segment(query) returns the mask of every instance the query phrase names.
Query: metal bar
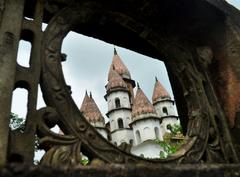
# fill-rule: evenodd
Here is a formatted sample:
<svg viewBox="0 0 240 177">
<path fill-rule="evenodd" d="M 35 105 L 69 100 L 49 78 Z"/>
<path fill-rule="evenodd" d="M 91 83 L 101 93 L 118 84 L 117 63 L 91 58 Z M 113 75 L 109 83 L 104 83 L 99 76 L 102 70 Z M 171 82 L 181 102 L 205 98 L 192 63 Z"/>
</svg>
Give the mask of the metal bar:
<svg viewBox="0 0 240 177">
<path fill-rule="evenodd" d="M 21 30 L 22 21 L 23 17 L 24 4 L 25 0 L 6 0 L 0 30 L 0 137 L 0 166 L 2 166 L 6 163 L 7 155 L 7 150 L 9 138 L 8 139 L 9 133 L 9 128 L 10 114 L 11 106 L 12 92 L 14 88 L 15 81 L 16 63 L 17 53 Z"/>
</svg>

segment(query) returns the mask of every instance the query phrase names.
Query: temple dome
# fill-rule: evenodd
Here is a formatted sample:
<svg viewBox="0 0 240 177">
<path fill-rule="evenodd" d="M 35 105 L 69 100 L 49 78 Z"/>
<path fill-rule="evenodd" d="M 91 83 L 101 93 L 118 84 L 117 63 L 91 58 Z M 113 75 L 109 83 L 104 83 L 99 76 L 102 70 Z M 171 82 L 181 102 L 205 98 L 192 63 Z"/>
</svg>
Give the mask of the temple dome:
<svg viewBox="0 0 240 177">
<path fill-rule="evenodd" d="M 147 117 L 152 116 L 156 117 L 156 113 L 155 109 L 146 96 L 140 87 L 138 85 L 138 87 L 135 98 L 134 97 L 132 109 L 132 114 L 133 120 L 136 119 L 138 119 L 140 117 L 144 117 L 145 114 Z"/>
<path fill-rule="evenodd" d="M 127 85 L 126 84 L 122 78 L 117 72 L 116 70 L 112 69 L 109 72 L 109 80 L 107 86 L 107 91 L 111 91 L 109 90 L 117 88 L 122 88 L 126 90 L 127 89 Z"/>
<path fill-rule="evenodd" d="M 83 114 L 86 119 L 91 123 L 100 122 L 104 123 L 104 119 L 97 105 L 92 97 L 91 92 L 89 97 L 86 91 L 86 93 L 84 99 L 81 106 L 80 110 Z"/>
<path fill-rule="evenodd" d="M 158 80 L 156 77 L 156 80 L 153 92 L 152 99 L 153 104 L 154 104 L 158 101 L 162 99 L 171 99 L 171 97 L 167 91 L 163 86 Z"/>
<path fill-rule="evenodd" d="M 109 76 L 111 71 L 111 70 L 115 70 L 122 78 L 131 79 L 131 77 L 130 73 L 128 69 L 123 62 L 117 53 L 116 49 L 114 47 L 114 54 L 110 68 L 109 72 Z"/>
</svg>

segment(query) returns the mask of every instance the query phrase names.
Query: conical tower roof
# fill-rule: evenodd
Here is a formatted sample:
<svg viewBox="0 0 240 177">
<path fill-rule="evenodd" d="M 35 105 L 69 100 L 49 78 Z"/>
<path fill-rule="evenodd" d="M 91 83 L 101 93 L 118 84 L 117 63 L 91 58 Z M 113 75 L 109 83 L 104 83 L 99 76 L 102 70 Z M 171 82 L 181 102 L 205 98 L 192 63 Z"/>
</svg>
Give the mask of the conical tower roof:
<svg viewBox="0 0 240 177">
<path fill-rule="evenodd" d="M 112 63 L 110 67 L 109 74 L 110 75 L 111 70 L 114 69 L 120 76 L 124 78 L 131 79 L 131 77 L 130 73 L 128 69 L 123 62 L 117 53 L 116 49 L 114 47 L 114 55 L 112 61 Z"/>
<path fill-rule="evenodd" d="M 142 90 L 139 86 L 138 84 L 138 88 L 136 94 L 136 95 L 133 101 L 132 112 L 133 121 L 135 119 L 137 119 L 137 117 L 140 117 L 145 114 L 149 115 L 150 114 L 156 116 L 156 112 L 155 109 L 146 96 Z"/>
<path fill-rule="evenodd" d="M 110 89 L 120 88 L 127 89 L 127 85 L 126 84 L 120 75 L 112 68 L 111 70 L 110 68 L 109 75 L 109 80 L 107 86 L 107 91 L 112 90 Z"/>
<path fill-rule="evenodd" d="M 154 104 L 160 99 L 168 98 L 171 99 L 171 97 L 167 91 L 163 86 L 158 80 L 156 77 L 156 80 L 153 92 L 152 99 L 153 104 Z"/>
<path fill-rule="evenodd" d="M 96 122 L 103 122 L 104 124 L 104 119 L 97 105 L 92 97 L 91 92 L 89 97 L 86 91 L 86 93 L 84 99 L 81 106 L 80 110 L 88 121 L 91 123 Z"/>
</svg>

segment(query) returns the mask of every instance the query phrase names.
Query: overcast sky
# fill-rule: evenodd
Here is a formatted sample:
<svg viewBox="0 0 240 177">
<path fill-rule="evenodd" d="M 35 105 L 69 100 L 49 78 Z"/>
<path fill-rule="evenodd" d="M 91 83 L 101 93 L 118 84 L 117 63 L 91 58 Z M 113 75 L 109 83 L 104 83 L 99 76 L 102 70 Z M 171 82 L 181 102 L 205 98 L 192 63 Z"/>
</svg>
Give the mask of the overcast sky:
<svg viewBox="0 0 240 177">
<path fill-rule="evenodd" d="M 107 83 L 107 78 L 110 65 L 112 61 L 113 53 L 113 45 L 98 40 L 73 33 L 69 33 L 65 39 L 63 45 L 63 52 L 68 54 L 68 58 L 66 62 L 67 63 L 63 63 L 63 69 L 66 76 L 66 80 L 72 87 L 73 94 L 72 95 L 76 103 L 80 106 L 86 89 L 92 92 L 93 97 L 97 103 L 101 110 L 104 115 L 107 111 L 107 103 L 103 97 L 106 93 L 105 86 Z M 139 82 L 140 86 L 145 92 L 149 99 L 151 99 L 155 80 L 156 75 L 162 83 L 172 95 L 171 88 L 169 81 L 167 73 L 163 62 L 142 55 L 120 47 L 116 47 L 118 54 L 128 68 L 131 74 L 133 80 Z"/>
<path fill-rule="evenodd" d="M 66 81 L 68 85 L 71 85 L 72 89 L 72 96 L 79 108 L 86 90 L 91 91 L 95 100 L 103 115 L 105 115 L 107 111 L 107 103 L 103 97 L 106 92 L 104 87 L 107 83 L 107 77 L 113 54 L 113 44 L 109 44 L 99 40 L 81 35 L 76 33 L 70 32 L 64 40 L 62 48 L 62 52 L 67 54 L 67 61 L 63 63 L 63 68 Z M 129 70 L 133 79 L 138 82 L 139 82 L 140 86 L 146 94 L 149 99 L 151 100 L 152 93 L 155 80 L 156 75 L 160 81 L 166 88 L 172 96 L 171 86 L 169 82 L 167 73 L 163 62 L 142 55 L 120 47 L 116 46 L 119 55 Z M 12 112 L 18 113 L 20 117 L 25 117 L 27 101 L 27 92 L 22 89 L 18 89 L 14 93 L 13 99 Z M 30 43 L 22 42 L 19 47 L 18 62 L 24 66 L 28 66 Z M 39 94 L 38 104 L 37 108 L 45 107 L 45 105 L 41 97 L 41 90 Z M 240 0 L 229 0 L 228 2 L 240 9 Z"/>
<path fill-rule="evenodd" d="M 62 48 L 62 52 L 67 54 L 67 61 L 62 63 L 65 79 L 68 85 L 71 85 L 72 89 L 72 96 L 79 108 L 81 104 L 86 90 L 91 91 L 93 96 L 103 115 L 105 115 L 107 111 L 107 104 L 103 96 L 106 94 L 105 86 L 107 83 L 107 78 L 110 65 L 112 61 L 114 45 L 92 38 L 88 37 L 72 32 L 70 32 L 64 40 Z M 163 62 L 145 56 L 120 47 L 116 46 L 117 52 L 129 70 L 133 79 L 140 84 L 140 86 L 151 101 L 151 99 L 156 75 L 169 92 L 172 95 L 171 87 L 169 81 L 167 72 Z M 18 89 L 14 94 L 14 101 L 12 111 L 18 114 L 22 117 L 24 117 L 26 110 L 26 102 L 27 92 L 22 89 Z M 21 42 L 18 62 L 24 66 L 28 66 L 28 61 L 24 58 L 28 57 L 29 44 L 25 42 Z M 39 94 L 38 108 L 45 106 Z"/>
</svg>

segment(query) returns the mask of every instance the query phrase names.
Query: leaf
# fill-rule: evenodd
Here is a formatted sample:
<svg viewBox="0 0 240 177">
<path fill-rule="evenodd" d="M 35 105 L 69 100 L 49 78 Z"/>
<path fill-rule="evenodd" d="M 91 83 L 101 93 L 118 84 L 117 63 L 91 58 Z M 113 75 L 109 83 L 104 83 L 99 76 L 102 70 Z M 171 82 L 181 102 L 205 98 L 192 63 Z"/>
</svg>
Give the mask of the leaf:
<svg viewBox="0 0 240 177">
<path fill-rule="evenodd" d="M 87 159 L 82 158 L 80 162 L 82 165 L 86 166 L 89 162 L 89 160 Z"/>
</svg>

